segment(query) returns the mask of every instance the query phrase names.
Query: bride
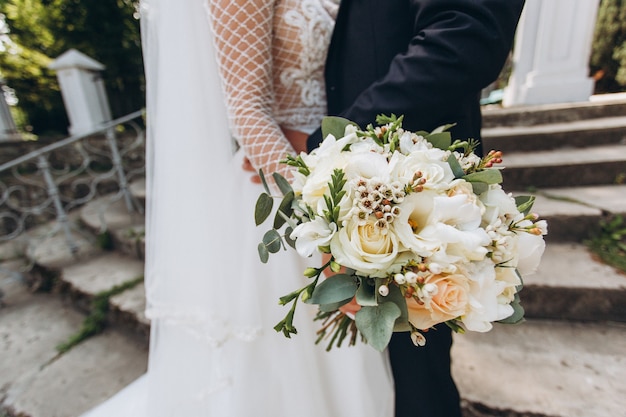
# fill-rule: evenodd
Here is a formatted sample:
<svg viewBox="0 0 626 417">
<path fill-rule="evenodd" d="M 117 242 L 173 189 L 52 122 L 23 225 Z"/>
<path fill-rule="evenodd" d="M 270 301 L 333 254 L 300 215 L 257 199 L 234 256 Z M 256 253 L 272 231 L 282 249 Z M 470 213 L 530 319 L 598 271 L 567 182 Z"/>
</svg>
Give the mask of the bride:
<svg viewBox="0 0 626 417">
<path fill-rule="evenodd" d="M 299 311 L 298 334 L 288 340 L 272 328 L 287 312 L 277 302 L 278 298 L 296 288 L 305 266 L 293 252 L 282 252 L 263 265 L 255 252 L 263 231 L 253 225 L 254 202 L 262 190 L 241 167 L 245 157 L 257 169 L 290 175 L 277 161 L 305 145 L 299 140 L 318 126 L 325 112 L 323 68 L 338 2 L 334 0 L 142 0 L 141 7 L 147 90 L 147 235 L 146 278 L 147 314 L 151 319 L 151 338 L 148 371 L 143 377 L 83 416 L 162 416 L 277 417 L 295 415 L 302 417 L 388 417 L 393 415 L 393 390 L 386 357 L 364 344 L 327 351 L 315 342 L 314 310 Z M 231 131 L 239 148 L 234 154 Z"/>
</svg>

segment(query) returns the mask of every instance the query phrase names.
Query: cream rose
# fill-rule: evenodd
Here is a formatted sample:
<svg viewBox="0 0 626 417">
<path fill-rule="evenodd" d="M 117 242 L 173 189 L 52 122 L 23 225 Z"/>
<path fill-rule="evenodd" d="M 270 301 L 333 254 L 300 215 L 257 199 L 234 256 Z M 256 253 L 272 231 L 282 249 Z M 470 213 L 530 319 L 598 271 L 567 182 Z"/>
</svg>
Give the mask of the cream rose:
<svg viewBox="0 0 626 417">
<path fill-rule="evenodd" d="M 398 254 L 399 244 L 396 236 L 390 229 L 378 227 L 376 216 L 371 216 L 365 221 L 359 221 L 354 217 L 344 223 L 343 227 L 336 233 L 331 241 L 331 251 L 338 263 L 346 267 L 351 268 L 363 275 L 377 277 L 383 277 L 387 275 L 387 270 L 394 262 Z"/>
<path fill-rule="evenodd" d="M 424 330 L 432 327 L 440 323 L 457 318 L 465 314 L 468 306 L 469 296 L 469 284 L 465 276 L 458 274 L 450 275 L 432 275 L 426 279 L 425 285 L 431 284 L 436 287 L 434 294 L 428 303 L 420 304 L 413 298 L 407 300 L 409 322 L 418 329 Z"/>
</svg>

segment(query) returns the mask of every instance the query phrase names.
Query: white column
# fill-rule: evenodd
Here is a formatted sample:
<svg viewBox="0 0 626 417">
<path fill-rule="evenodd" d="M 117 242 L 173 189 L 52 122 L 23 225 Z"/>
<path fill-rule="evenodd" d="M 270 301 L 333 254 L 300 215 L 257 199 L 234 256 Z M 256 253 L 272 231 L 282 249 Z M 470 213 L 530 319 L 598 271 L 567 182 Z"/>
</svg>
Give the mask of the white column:
<svg viewBox="0 0 626 417">
<path fill-rule="evenodd" d="M 63 99 L 70 123 L 69 131 L 72 135 L 90 132 L 99 125 L 111 120 L 111 116 L 108 102 L 101 76 L 101 72 L 105 67 L 100 63 L 74 49 L 70 49 L 55 60 L 49 67 L 56 71 Z"/>
<path fill-rule="evenodd" d="M 19 140 L 21 139 L 21 135 L 19 134 L 8 105 L 5 98 L 2 81 L 0 79 L 0 141 Z"/>
<path fill-rule="evenodd" d="M 504 93 L 503 105 L 506 106 L 587 101 L 593 92 L 594 82 L 589 76 L 589 60 L 598 7 L 600 0 L 527 0 L 518 28 L 514 50 L 512 74 Z"/>
</svg>

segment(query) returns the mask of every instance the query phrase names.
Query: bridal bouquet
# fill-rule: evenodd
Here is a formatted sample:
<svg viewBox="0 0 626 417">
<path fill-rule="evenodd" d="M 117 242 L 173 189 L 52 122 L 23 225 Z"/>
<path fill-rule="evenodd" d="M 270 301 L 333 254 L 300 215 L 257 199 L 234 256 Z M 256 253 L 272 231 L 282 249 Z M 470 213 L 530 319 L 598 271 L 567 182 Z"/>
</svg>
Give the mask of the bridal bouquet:
<svg viewBox="0 0 626 417">
<path fill-rule="evenodd" d="M 393 331 L 410 331 L 415 345 L 425 345 L 427 330 L 443 322 L 455 331 L 490 331 L 493 322 L 516 323 L 522 321 L 524 312 L 519 297 L 523 275 L 535 271 L 545 246 L 546 223 L 530 212 L 534 197 L 513 197 L 501 188 L 501 171 L 494 166 L 502 161 L 500 152 L 492 151 L 482 159 L 474 153 L 477 144 L 473 141 L 452 141 L 447 125 L 430 132 L 413 132 L 402 129 L 402 117 L 377 117 L 377 127 L 370 125 L 364 130 L 342 118 L 326 118 L 321 126 L 325 139 L 319 148 L 307 155 L 289 156 L 283 162 L 296 168 L 292 182 L 275 173 L 273 178 L 283 194 L 271 227 L 258 247 L 262 262 L 268 262 L 269 255 L 289 246 L 306 258 L 317 252 L 324 254 L 322 265 L 303 271 L 312 282 L 279 299 L 282 305 L 293 303 L 286 317 L 274 328 L 289 337 L 297 332 L 292 323 L 298 300 L 319 305 L 318 319 L 323 321 L 318 341 L 329 337 L 329 349 L 347 339 L 353 345 L 359 337 L 378 350 L 386 348 Z M 261 171 L 265 190 L 257 201 L 254 217 L 258 226 L 272 215 L 274 198 Z M 356 314 L 344 313 L 341 308 L 351 302 L 358 305 Z M 325 271 L 329 277 L 320 279 Z"/>
</svg>

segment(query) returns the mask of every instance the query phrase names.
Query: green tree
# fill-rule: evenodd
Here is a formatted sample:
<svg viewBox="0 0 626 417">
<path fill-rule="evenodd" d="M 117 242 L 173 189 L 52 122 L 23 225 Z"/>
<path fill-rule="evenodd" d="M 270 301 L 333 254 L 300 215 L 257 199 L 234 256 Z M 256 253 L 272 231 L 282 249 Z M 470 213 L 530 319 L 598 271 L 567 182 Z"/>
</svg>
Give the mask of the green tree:
<svg viewBox="0 0 626 417">
<path fill-rule="evenodd" d="M 606 93 L 622 91 L 626 90 L 626 0 L 602 0 L 599 7 L 590 62 L 592 74 L 596 74 L 596 93 Z"/>
<path fill-rule="evenodd" d="M 7 84 L 16 91 L 20 107 L 26 115 L 35 134 L 45 134 L 50 131 L 65 132 L 68 124 L 55 73 L 46 67 L 51 61 L 69 49 L 74 48 L 104 64 L 106 68 L 103 75 L 113 116 L 118 117 L 144 107 L 143 74 L 139 22 L 135 17 L 136 1 L 130 0 L 0 0 L 0 9 L 5 15 L 10 32 L 9 36 L 16 46 L 14 53 L 0 51 L 0 71 Z"/>
</svg>

